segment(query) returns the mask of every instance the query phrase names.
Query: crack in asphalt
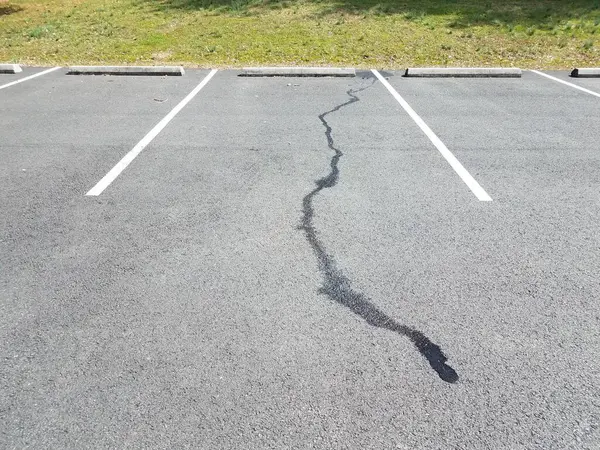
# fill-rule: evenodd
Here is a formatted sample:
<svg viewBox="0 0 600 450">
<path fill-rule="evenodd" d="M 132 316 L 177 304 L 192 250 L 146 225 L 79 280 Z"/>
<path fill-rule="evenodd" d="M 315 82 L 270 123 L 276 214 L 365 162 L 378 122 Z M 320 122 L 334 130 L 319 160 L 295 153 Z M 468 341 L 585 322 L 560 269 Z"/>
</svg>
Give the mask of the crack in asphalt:
<svg viewBox="0 0 600 450">
<path fill-rule="evenodd" d="M 327 250 L 319 238 L 314 222 L 314 212 L 313 199 L 324 189 L 334 187 L 338 181 L 340 172 L 338 164 L 343 154 L 334 144 L 331 127 L 324 117 L 358 101 L 356 94 L 372 86 L 375 81 L 369 85 L 358 89 L 350 89 L 346 92 L 350 99 L 330 110 L 323 113 L 318 116 L 325 129 L 329 149 L 333 150 L 335 154 L 331 157 L 329 174 L 315 181 L 316 187 L 303 198 L 302 223 L 300 227 L 304 232 L 306 238 L 317 258 L 319 270 L 323 277 L 323 286 L 319 289 L 319 293 L 323 294 L 341 305 L 345 306 L 372 326 L 388 330 L 409 338 L 421 354 L 442 380 L 451 383 L 456 382 L 459 377 L 455 370 L 446 363 L 447 359 L 439 345 L 434 343 L 420 331 L 397 322 L 382 311 L 364 294 L 353 289 L 350 281 L 337 266 L 335 259 Z"/>
</svg>

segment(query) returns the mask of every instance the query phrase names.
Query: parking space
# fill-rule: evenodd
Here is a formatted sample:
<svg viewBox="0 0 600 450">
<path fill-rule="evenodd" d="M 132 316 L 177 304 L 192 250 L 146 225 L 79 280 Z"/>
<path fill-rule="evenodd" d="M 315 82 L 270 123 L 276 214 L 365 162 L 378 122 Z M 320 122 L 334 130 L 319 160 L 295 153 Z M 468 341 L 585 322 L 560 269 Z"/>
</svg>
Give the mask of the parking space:
<svg viewBox="0 0 600 450">
<path fill-rule="evenodd" d="M 597 185 L 595 174 L 599 168 L 600 158 L 596 150 L 600 131 L 596 125 L 596 117 L 600 107 L 597 98 L 526 71 L 521 79 L 495 80 L 410 79 L 395 77 L 390 81 L 424 118 L 465 165 L 474 172 L 495 199 L 503 201 L 517 200 L 549 201 L 571 195 L 588 201 L 596 199 Z"/>
<path fill-rule="evenodd" d="M 193 77 L 182 79 L 147 79 L 127 80 L 116 78 L 86 78 L 68 77 L 57 71 L 25 84 L 15 85 L 2 92 L 3 105 L 8 112 L 0 117 L 2 133 L 0 184 L 4 194 L 1 199 L 2 209 L 6 214 L 4 232 L 10 242 L 18 242 L 18 246 L 8 246 L 5 253 L 16 277 L 25 274 L 17 263 L 24 253 L 38 259 L 43 248 L 50 254 L 56 247 L 55 238 L 70 230 L 84 232 L 89 223 L 77 215 L 78 207 L 86 206 L 82 195 L 92 182 L 101 176 L 105 170 L 121 158 L 124 149 L 132 146 L 182 98 L 198 83 Z M 20 310 L 11 308 L 12 314 Z"/>
<path fill-rule="evenodd" d="M 600 160 L 597 150 L 599 130 L 596 124 L 600 108 L 597 98 L 526 71 L 520 80 L 411 80 L 394 77 L 389 80 L 495 199 L 482 214 L 460 214 L 455 219 L 454 248 L 445 254 L 437 250 L 437 258 L 444 260 L 464 250 L 470 256 L 459 264 L 448 279 L 447 302 L 458 295 L 468 308 L 453 305 L 441 314 L 466 315 L 456 321 L 466 324 L 457 334 L 470 337 L 461 348 L 470 348 L 467 353 L 487 355 L 474 364 L 469 371 L 487 379 L 487 398 L 496 397 L 493 417 L 500 413 L 519 421 L 520 427 L 514 433 L 529 432 L 550 435 L 564 424 L 565 417 L 590 417 L 591 403 L 574 400 L 570 394 L 556 399 L 557 392 L 590 374 L 590 361 L 598 356 L 595 346 L 581 346 L 582 341 L 598 343 L 596 298 L 600 290 L 596 274 L 600 268 L 598 261 L 598 201 Z M 544 425 L 529 417 L 532 406 L 545 416 Z M 541 447 L 567 447 L 567 441 L 561 444 L 546 442 Z M 582 386 L 581 395 L 595 395 Z M 558 348 L 571 348 L 564 353 Z M 489 365 L 494 360 L 495 371 Z"/>
<path fill-rule="evenodd" d="M 13 74 L 11 73 L 0 73 L 0 86 L 14 81 L 18 79 L 23 78 L 44 70 L 43 68 L 23 67 L 22 72 Z"/>
<path fill-rule="evenodd" d="M 600 94 L 600 77 L 592 77 L 588 78 L 584 77 L 571 77 L 569 71 L 544 71 L 543 73 L 559 79 L 564 81 L 584 88 L 592 91 L 596 93 Z"/>
<path fill-rule="evenodd" d="M 0 100 L 10 113 L 0 115 L 2 222 L 0 261 L 3 268 L 0 331 L 7 363 L 0 378 L 7 442 L 19 446 L 71 447 L 84 445 L 195 446 L 210 448 L 304 448 L 308 442 L 322 448 L 592 448 L 598 441 L 599 324 L 598 193 L 600 99 L 527 71 L 521 79 L 408 79 L 386 72 L 387 80 L 493 200 L 481 202 L 420 127 L 371 71 L 360 72 L 356 78 L 240 78 L 235 71 L 219 71 L 157 134 L 144 139 L 210 72 L 190 69 L 183 78 L 66 77 L 62 69 L 0 91 Z M 142 140 L 145 146 L 98 196 L 84 195 Z M 591 89 L 596 80 L 570 80 Z"/>
<path fill-rule="evenodd" d="M 1 247 L 3 273 L 2 308 L 2 328 L 7 350 L 15 359 L 3 374 L 18 386 L 28 382 L 39 388 L 39 398 L 22 388 L 16 388 L 20 395 L 2 398 L 3 403 L 17 409 L 7 423 L 20 420 L 21 415 L 30 416 L 34 403 L 44 405 L 35 419 L 26 423 L 43 429 L 30 432 L 39 446 L 50 428 L 59 425 L 48 417 L 50 403 L 67 394 L 55 386 L 61 373 L 64 380 L 70 380 L 69 367 L 81 371 L 77 349 L 84 340 L 76 338 L 76 322 L 82 326 L 104 310 L 124 313 L 111 299 L 115 299 L 110 281 L 125 269 L 107 252 L 120 238 L 117 232 L 105 241 L 95 239 L 95 230 L 102 227 L 104 217 L 96 214 L 83 193 L 93 183 L 152 127 L 200 81 L 193 78 L 141 78 L 131 79 L 99 77 L 83 78 L 65 76 L 60 70 L 1 91 L 2 103 L 8 112 L 0 115 L 0 153 L 3 163 L 0 171 L 1 207 L 3 213 Z M 114 328 L 93 326 L 95 333 Z M 14 441 L 28 437 L 10 435 Z M 3 393 L 8 394 L 15 390 L 3 387 Z M 101 290 L 99 299 L 90 294 Z M 26 364 L 36 354 L 33 365 Z M 108 323 L 119 323 L 104 316 Z M 45 376 L 52 372 L 51 382 Z"/>
<path fill-rule="evenodd" d="M 0 74 L 0 90 L 8 89 L 8 88 L 40 77 L 58 70 L 58 68 L 45 68 L 27 67 L 23 67 L 21 72 L 13 74 L 8 74 L 6 73 Z"/>
</svg>

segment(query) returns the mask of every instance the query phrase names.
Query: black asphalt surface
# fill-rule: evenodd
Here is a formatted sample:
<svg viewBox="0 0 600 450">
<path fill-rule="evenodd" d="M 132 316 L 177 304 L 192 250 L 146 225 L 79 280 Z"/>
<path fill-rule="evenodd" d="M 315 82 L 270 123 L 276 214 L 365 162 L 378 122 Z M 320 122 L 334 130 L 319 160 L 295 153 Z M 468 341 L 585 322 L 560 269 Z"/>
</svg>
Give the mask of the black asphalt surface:
<svg viewBox="0 0 600 450">
<path fill-rule="evenodd" d="M 188 69 L 184 77 L 120 77 L 66 76 L 64 69 L 0 90 L 0 349 L 0 448 L 115 448 L 600 449 L 600 151 L 600 99 L 527 71 L 521 79 L 408 79 L 392 72 L 383 74 L 494 200 L 480 203 L 421 130 L 370 71 L 353 78 L 242 78 L 234 71 L 220 71 L 99 197 L 85 194 L 209 73 Z M 600 79 L 572 79 L 566 71 L 549 74 L 600 93 Z M 0 75 L 1 85 L 43 69 L 28 69 L 19 75 Z"/>
</svg>

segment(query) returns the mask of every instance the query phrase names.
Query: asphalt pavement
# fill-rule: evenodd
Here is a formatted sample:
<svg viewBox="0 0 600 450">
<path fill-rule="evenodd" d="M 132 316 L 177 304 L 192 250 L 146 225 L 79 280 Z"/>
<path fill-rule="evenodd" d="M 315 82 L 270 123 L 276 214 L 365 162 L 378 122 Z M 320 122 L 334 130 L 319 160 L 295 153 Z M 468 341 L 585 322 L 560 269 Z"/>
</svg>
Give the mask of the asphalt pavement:
<svg viewBox="0 0 600 450">
<path fill-rule="evenodd" d="M 63 68 L 2 89 L 3 85 L 47 69 L 26 67 L 21 74 L 0 75 L 0 344 L 0 448 L 111 448 L 600 449 L 600 125 L 600 98 L 527 70 L 519 79 L 411 79 L 398 72 L 380 72 L 419 118 L 412 116 L 371 71 L 359 72 L 355 78 L 243 78 L 234 70 L 219 71 L 174 115 L 169 116 L 210 73 L 188 68 L 184 77 L 67 76 Z M 440 148 L 440 141 L 492 200 L 481 202 Z M 556 78 L 600 94 L 600 79 L 573 79 L 565 72 L 546 72 Z M 119 174 L 97 195 L 85 195 L 116 166 Z M 121 159 L 137 148 L 141 148 L 124 168 Z"/>
</svg>

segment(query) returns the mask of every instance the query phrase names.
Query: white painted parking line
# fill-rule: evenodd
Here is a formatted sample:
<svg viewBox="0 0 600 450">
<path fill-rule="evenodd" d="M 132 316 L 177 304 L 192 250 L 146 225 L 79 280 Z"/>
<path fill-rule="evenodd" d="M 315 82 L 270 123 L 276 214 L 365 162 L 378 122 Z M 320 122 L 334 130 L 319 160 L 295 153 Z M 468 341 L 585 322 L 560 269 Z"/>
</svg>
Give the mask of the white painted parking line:
<svg viewBox="0 0 600 450">
<path fill-rule="evenodd" d="M 463 181 L 480 201 L 493 201 L 487 193 L 462 165 L 446 146 L 403 98 L 377 70 L 373 69 L 372 72 L 387 89 L 430 140 Z"/>
<path fill-rule="evenodd" d="M 156 125 L 143 137 L 141 141 L 118 162 L 95 186 L 86 193 L 87 196 L 97 196 L 101 194 L 119 175 L 167 125 L 185 106 L 188 102 L 192 100 L 201 89 L 207 84 L 217 71 L 217 69 L 213 69 L 198 85 Z"/>
<path fill-rule="evenodd" d="M 595 92 L 577 85 L 560 79 L 542 72 L 535 70 L 529 70 L 532 72 L 544 77 L 548 78 L 552 80 L 563 84 L 571 87 L 600 98 L 600 93 Z"/>
<path fill-rule="evenodd" d="M 27 77 L 20 79 L 14 81 L 4 85 L 0 86 L 0 90 L 31 79 L 37 77 L 41 76 L 48 73 L 52 72 L 61 68 L 62 67 L 53 67 L 55 68 L 48 69 L 44 71 L 36 73 Z"/>
</svg>

